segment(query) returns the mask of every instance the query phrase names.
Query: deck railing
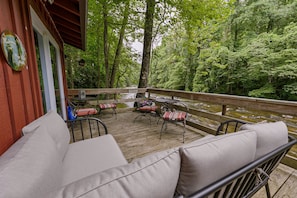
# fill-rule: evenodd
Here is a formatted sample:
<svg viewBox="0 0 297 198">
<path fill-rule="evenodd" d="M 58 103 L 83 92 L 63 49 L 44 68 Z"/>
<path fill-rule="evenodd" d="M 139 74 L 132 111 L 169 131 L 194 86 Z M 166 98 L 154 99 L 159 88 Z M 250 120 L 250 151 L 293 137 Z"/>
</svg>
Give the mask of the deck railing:
<svg viewBox="0 0 297 198">
<path fill-rule="evenodd" d="M 168 97 L 174 99 L 178 99 L 189 105 L 187 110 L 191 116 L 187 121 L 187 125 L 201 130 L 211 134 L 215 134 L 217 128 L 221 122 L 231 119 L 241 120 L 247 122 L 276 121 L 282 120 L 287 123 L 290 135 L 291 135 L 297 138 L 297 102 L 278 100 L 267 99 L 247 97 L 231 95 L 181 91 L 150 88 L 145 89 L 129 88 L 124 88 L 120 89 L 115 88 L 111 89 L 84 89 L 86 96 L 93 96 L 93 100 L 99 103 L 107 103 L 114 101 L 121 103 L 132 102 L 142 100 L 135 98 L 136 93 L 146 93 L 146 96 L 150 98 L 163 97 Z M 296 145 L 290 153 L 284 158 L 283 163 L 288 165 L 297 169 L 297 147 Z M 68 89 L 68 97 L 76 97 L 79 93 L 80 89 Z M 201 108 L 201 104 L 214 105 L 214 110 L 209 111 Z M 135 97 L 124 98 L 126 99 L 120 97 L 121 94 L 130 94 Z M 107 100 L 103 100 L 102 97 L 97 97 L 105 94 L 111 96 Z M 249 111 L 252 116 L 247 116 L 243 115 L 245 111 Z M 181 107 L 177 106 L 176 108 L 186 110 Z M 238 110 L 241 112 L 236 112 Z"/>
</svg>

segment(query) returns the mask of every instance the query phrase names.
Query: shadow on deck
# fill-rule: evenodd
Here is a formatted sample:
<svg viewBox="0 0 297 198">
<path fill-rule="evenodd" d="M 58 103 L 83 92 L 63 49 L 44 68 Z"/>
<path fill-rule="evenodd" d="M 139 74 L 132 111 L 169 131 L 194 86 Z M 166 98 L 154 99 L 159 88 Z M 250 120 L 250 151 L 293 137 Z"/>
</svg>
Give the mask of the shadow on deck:
<svg viewBox="0 0 297 198">
<path fill-rule="evenodd" d="M 157 125 L 158 118 L 151 117 L 151 123 L 148 116 L 142 116 L 135 120 L 135 118 L 140 114 L 137 112 L 133 112 L 130 110 L 126 110 L 117 114 L 117 118 L 108 111 L 103 111 L 99 117 L 106 125 L 108 129 L 108 133 L 113 135 L 127 160 L 130 162 L 134 159 L 142 157 L 148 154 L 176 147 L 183 145 L 182 140 L 182 134 L 183 130 L 181 125 L 172 124 L 168 124 L 166 132 L 162 135 L 162 139 L 160 141 L 160 132 L 163 120 L 161 118 Z M 280 197 L 295 198 L 297 194 L 297 170 L 281 164 L 272 174 L 269 183 L 272 197 Z M 188 126 L 185 135 L 185 144 L 192 142 L 205 136 L 207 133 L 197 129 Z M 254 197 L 259 198 L 266 197 L 264 186 L 260 191 L 253 196 Z M 76 142 L 81 138 L 80 134 L 76 133 Z M 89 138 L 87 135 L 85 138 Z"/>
</svg>

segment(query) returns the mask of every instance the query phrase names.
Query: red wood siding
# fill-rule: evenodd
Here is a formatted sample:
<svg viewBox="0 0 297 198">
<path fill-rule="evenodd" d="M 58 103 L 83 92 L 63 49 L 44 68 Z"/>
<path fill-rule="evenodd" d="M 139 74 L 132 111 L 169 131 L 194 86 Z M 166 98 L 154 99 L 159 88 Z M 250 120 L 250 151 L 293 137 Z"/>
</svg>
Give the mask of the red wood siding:
<svg viewBox="0 0 297 198">
<path fill-rule="evenodd" d="M 43 114 L 40 86 L 38 78 L 38 69 L 36 59 L 34 43 L 33 31 L 29 14 L 29 8 L 27 0 L 0 0 L 0 11 L 1 15 L 0 20 L 0 34 L 5 30 L 9 30 L 15 32 L 20 38 L 27 52 L 27 67 L 20 72 L 13 71 L 6 62 L 1 49 L 0 56 L 0 132 L 0 155 L 12 145 L 16 141 L 21 137 L 21 129 L 27 124 Z"/>
</svg>

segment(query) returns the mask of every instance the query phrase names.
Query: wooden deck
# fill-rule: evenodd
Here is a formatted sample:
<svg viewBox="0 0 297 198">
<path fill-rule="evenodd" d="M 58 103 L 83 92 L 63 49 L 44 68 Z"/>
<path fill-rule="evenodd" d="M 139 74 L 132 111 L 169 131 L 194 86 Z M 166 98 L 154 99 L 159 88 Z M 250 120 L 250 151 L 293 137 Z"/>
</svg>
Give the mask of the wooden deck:
<svg viewBox="0 0 297 198">
<path fill-rule="evenodd" d="M 144 156 L 151 153 L 164 150 L 182 145 L 182 132 L 183 130 L 181 126 L 173 124 L 168 124 L 167 127 L 166 133 L 164 133 L 160 141 L 160 132 L 163 120 L 160 120 L 157 125 L 158 118 L 151 117 L 151 123 L 149 117 L 139 117 L 135 120 L 139 113 L 126 110 L 117 114 L 117 118 L 113 116 L 111 111 L 106 110 L 98 117 L 106 124 L 109 134 L 113 135 L 127 160 L 130 162 L 134 159 Z M 271 180 L 269 182 L 272 197 L 278 197 L 295 198 L 297 195 L 297 170 L 281 164 L 271 176 Z M 203 137 L 208 134 L 207 133 L 187 126 L 185 137 L 185 144 Z M 256 195 L 252 196 L 258 198 L 266 197 L 264 187 Z"/>
<path fill-rule="evenodd" d="M 134 159 L 147 155 L 147 154 L 172 148 L 182 145 L 182 134 L 183 130 L 182 126 L 170 123 L 167 124 L 167 128 L 160 141 L 160 131 L 164 120 L 160 119 L 158 124 L 158 118 L 154 117 L 146 116 L 140 116 L 135 120 L 139 113 L 130 111 L 121 112 L 117 114 L 117 120 L 114 115 L 112 117 L 111 111 L 105 110 L 100 118 L 106 125 L 110 134 L 112 134 L 118 143 L 126 159 L 130 162 Z M 207 134 L 197 130 L 187 128 L 185 138 L 185 144 L 201 138 Z"/>
</svg>

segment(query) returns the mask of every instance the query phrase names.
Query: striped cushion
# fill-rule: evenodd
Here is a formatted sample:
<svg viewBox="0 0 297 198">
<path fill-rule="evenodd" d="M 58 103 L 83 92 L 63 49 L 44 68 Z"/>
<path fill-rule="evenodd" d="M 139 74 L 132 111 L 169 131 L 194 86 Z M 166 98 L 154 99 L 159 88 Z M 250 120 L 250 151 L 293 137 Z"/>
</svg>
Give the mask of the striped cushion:
<svg viewBox="0 0 297 198">
<path fill-rule="evenodd" d="M 163 119 L 165 120 L 174 121 L 184 121 L 186 118 L 186 112 L 179 112 L 175 111 L 177 112 L 166 111 L 163 115 Z"/>
<path fill-rule="evenodd" d="M 116 108 L 116 104 L 114 103 L 110 103 L 112 104 L 99 104 L 99 108 L 102 109 L 115 108 Z"/>
<path fill-rule="evenodd" d="M 158 106 L 142 106 L 144 107 L 140 107 L 139 110 L 141 112 L 155 112 L 158 108 Z"/>
<path fill-rule="evenodd" d="M 92 115 L 97 114 L 97 110 L 94 108 L 82 108 L 84 109 L 80 109 L 76 110 L 76 112 L 77 116 L 81 116 Z"/>
</svg>

